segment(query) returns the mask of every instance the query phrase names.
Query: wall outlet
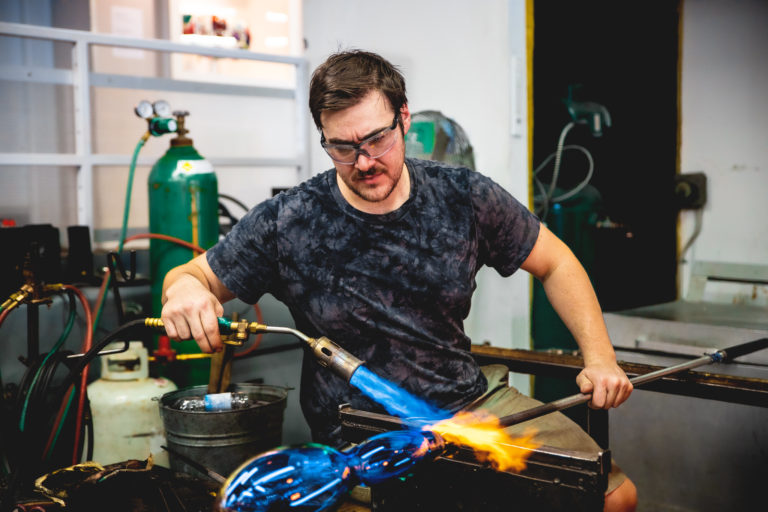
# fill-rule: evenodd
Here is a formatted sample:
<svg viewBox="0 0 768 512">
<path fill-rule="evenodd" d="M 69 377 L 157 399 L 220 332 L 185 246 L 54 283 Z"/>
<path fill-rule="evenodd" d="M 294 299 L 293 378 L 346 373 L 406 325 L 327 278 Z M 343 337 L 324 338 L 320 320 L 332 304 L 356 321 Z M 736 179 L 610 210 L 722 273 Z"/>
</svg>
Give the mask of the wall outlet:
<svg viewBox="0 0 768 512">
<path fill-rule="evenodd" d="M 706 204 L 707 194 L 707 182 L 706 175 L 701 172 L 694 172 L 692 173 L 683 173 L 675 175 L 675 187 L 674 191 L 675 199 L 675 204 L 678 209 L 697 209 L 701 208 Z"/>
</svg>

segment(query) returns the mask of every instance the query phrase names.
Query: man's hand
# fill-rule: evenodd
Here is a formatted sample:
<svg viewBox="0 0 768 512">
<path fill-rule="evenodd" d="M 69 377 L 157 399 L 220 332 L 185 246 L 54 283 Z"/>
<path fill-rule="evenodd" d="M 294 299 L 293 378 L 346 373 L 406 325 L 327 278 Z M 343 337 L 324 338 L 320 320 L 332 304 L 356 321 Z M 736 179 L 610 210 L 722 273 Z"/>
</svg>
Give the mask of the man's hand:
<svg viewBox="0 0 768 512">
<path fill-rule="evenodd" d="M 163 288 L 163 306 L 161 317 L 168 335 L 172 339 L 177 340 L 195 339 L 201 350 L 207 353 L 218 351 L 223 348 L 219 329 L 218 318 L 224 314 L 222 302 L 235 297 L 212 272 L 203 253 L 190 262 L 173 269 L 165 276 Z"/>
<path fill-rule="evenodd" d="M 224 308 L 215 296 L 196 279 L 191 276 L 182 276 L 166 289 L 165 295 L 167 299 L 163 307 L 161 317 L 167 333 L 170 338 L 178 341 L 194 338 L 203 352 L 213 352 L 221 350 L 222 344 L 219 332 L 218 317 L 223 315 Z"/>
<path fill-rule="evenodd" d="M 584 369 L 577 375 L 576 382 L 582 393 L 593 395 L 588 405 L 594 409 L 606 409 L 617 407 L 627 399 L 633 390 L 633 386 L 622 369 L 614 362 L 600 362 L 586 365 Z"/>
</svg>

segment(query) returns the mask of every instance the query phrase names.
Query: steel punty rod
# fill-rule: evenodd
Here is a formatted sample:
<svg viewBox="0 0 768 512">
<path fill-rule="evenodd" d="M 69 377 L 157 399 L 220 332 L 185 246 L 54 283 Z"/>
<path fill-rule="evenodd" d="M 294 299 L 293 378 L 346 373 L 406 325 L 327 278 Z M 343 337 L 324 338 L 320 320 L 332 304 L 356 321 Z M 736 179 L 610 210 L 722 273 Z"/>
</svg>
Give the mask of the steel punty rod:
<svg viewBox="0 0 768 512">
<path fill-rule="evenodd" d="M 737 345 L 726 349 L 722 349 L 689 361 L 632 378 L 630 382 L 635 386 L 650 382 L 675 373 L 712 363 L 729 362 L 736 358 L 768 347 L 768 338 L 762 338 L 753 341 Z M 587 402 L 592 398 L 591 394 L 580 393 L 503 417 L 499 419 L 500 426 L 507 427 L 554 412 L 559 411 Z"/>
</svg>

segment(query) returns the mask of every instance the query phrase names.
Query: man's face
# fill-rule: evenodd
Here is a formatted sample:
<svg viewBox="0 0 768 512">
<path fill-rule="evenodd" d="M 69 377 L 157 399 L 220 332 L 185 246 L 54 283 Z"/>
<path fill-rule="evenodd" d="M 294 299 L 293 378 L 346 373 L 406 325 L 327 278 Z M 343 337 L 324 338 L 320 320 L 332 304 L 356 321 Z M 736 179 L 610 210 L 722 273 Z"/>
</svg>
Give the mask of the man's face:
<svg viewBox="0 0 768 512">
<path fill-rule="evenodd" d="M 334 161 L 340 189 L 345 198 L 356 208 L 371 213 L 383 213 L 394 210 L 407 200 L 410 189 L 410 181 L 402 178 L 407 171 L 404 164 L 405 150 L 404 135 L 409 129 L 411 120 L 407 105 L 401 108 L 400 115 L 403 130 L 398 123 L 394 131 L 395 142 L 391 149 L 376 159 L 362 153 L 358 155 L 354 163 L 344 164 Z M 393 121 L 394 113 L 387 99 L 379 91 L 372 91 L 357 104 L 341 111 L 326 111 L 321 114 L 323 134 L 327 143 L 334 144 L 356 144 L 390 127 Z"/>
</svg>

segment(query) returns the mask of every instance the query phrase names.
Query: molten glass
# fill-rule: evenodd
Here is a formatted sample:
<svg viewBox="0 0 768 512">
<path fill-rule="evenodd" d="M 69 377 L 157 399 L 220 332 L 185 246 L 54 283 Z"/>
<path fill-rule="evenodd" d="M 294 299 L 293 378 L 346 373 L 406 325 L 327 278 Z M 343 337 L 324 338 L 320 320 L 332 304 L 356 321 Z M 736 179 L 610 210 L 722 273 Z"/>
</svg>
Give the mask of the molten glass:
<svg viewBox="0 0 768 512">
<path fill-rule="evenodd" d="M 300 447 L 282 448 L 265 453 L 243 464 L 226 482 L 219 498 L 219 510 L 228 512 L 297 511 L 322 511 L 334 506 L 357 482 L 371 485 L 405 474 L 421 461 L 428 460 L 442 453 L 445 447 L 442 437 L 433 433 L 409 430 L 388 432 L 374 436 L 345 453 L 323 445 L 309 444 Z"/>
</svg>

